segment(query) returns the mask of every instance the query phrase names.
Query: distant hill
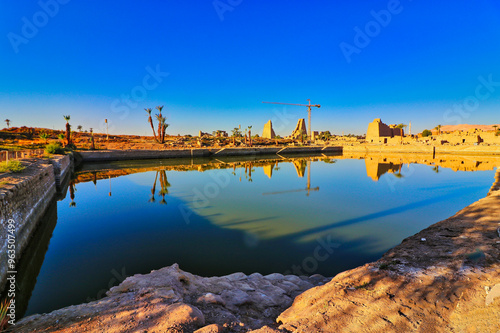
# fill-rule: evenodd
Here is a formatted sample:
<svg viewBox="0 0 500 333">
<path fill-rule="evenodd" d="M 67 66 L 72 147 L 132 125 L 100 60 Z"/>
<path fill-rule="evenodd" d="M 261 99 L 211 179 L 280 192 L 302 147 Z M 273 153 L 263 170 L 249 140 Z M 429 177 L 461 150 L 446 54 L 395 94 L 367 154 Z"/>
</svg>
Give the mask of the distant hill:
<svg viewBox="0 0 500 333">
<path fill-rule="evenodd" d="M 494 124 L 490 125 L 474 125 L 464 124 L 460 124 L 458 125 L 443 125 L 441 128 L 441 132 L 451 132 L 459 130 L 462 131 L 467 131 L 475 129 L 479 129 L 485 131 L 493 131 L 494 129 Z M 500 124 L 497 124 L 498 128 L 499 130 L 500 128 Z M 437 130 L 433 129 L 432 128 L 433 132 Z"/>
</svg>

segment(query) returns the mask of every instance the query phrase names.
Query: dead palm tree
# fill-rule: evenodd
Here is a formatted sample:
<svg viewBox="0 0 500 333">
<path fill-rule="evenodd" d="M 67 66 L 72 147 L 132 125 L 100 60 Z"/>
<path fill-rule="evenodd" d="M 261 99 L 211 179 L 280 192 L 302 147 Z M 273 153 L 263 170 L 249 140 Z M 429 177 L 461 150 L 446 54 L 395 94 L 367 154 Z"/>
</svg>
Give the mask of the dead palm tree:
<svg viewBox="0 0 500 333">
<path fill-rule="evenodd" d="M 5 119 L 6 125 L 7 123 L 7 128 L 11 127 L 10 126 L 10 124 L 11 120 L 9 119 Z"/>
<path fill-rule="evenodd" d="M 155 141 L 158 141 L 156 135 L 152 119 L 151 115 L 152 109 L 150 108 L 146 108 L 144 109 L 148 114 L 148 121 L 152 129 L 154 136 Z"/>
<path fill-rule="evenodd" d="M 67 144 L 68 146 L 71 142 L 71 125 L 69 124 L 70 116 L 71 115 L 66 115 L 64 116 L 63 116 L 66 121 L 66 138 Z"/>
<path fill-rule="evenodd" d="M 250 148 L 252 145 L 252 141 L 251 130 L 252 126 L 248 126 L 249 144 Z"/>
</svg>

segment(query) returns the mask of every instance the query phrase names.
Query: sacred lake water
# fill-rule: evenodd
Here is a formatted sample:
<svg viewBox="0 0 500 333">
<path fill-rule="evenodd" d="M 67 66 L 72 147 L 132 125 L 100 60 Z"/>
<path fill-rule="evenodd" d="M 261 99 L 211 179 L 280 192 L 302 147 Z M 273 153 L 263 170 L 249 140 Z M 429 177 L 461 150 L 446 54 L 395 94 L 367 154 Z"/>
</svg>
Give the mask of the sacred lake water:
<svg viewBox="0 0 500 333">
<path fill-rule="evenodd" d="M 330 276 L 374 260 L 409 236 L 445 218 L 486 195 L 494 180 L 496 162 L 449 156 L 438 159 L 414 157 L 410 158 L 375 156 L 323 156 L 319 157 L 264 158 L 259 160 L 165 160 L 117 162 L 102 164 L 86 164 L 74 174 L 64 199 L 54 204 L 41 222 L 49 227 L 45 234 L 34 239 L 36 249 L 26 272 L 32 278 L 20 292 L 26 314 L 41 313 L 103 297 L 108 289 L 124 280 L 126 276 L 148 273 L 152 270 L 178 263 L 182 269 L 201 276 L 217 276 L 240 272 L 248 274 L 255 272 Z"/>
</svg>

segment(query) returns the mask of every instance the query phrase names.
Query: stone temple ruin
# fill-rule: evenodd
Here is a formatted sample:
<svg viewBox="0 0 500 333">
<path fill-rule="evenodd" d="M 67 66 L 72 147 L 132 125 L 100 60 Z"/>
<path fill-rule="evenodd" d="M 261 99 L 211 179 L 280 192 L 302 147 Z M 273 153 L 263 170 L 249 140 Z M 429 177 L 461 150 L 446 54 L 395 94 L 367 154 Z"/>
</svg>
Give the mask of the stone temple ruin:
<svg viewBox="0 0 500 333">
<path fill-rule="evenodd" d="M 366 141 L 370 143 L 388 143 L 388 141 L 395 141 L 391 138 L 400 138 L 405 135 L 403 129 L 397 128 L 396 125 L 387 125 L 382 122 L 380 118 L 376 118 L 373 122 L 369 124 L 366 136 Z"/>
<path fill-rule="evenodd" d="M 301 134 L 303 135 L 307 135 L 305 120 L 306 119 L 302 118 L 300 119 L 299 119 L 295 129 L 294 130 L 291 135 L 291 138 L 294 139 L 300 138 Z"/>
<path fill-rule="evenodd" d="M 262 137 L 262 138 L 269 139 L 274 139 L 276 135 L 273 129 L 271 120 L 269 120 L 264 126 Z"/>
</svg>

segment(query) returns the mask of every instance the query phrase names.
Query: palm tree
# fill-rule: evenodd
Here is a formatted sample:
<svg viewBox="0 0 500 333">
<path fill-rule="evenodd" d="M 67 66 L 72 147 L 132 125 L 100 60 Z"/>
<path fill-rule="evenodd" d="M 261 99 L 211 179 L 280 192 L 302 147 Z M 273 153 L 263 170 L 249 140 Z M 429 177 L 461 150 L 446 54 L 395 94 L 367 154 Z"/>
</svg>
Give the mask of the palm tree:
<svg viewBox="0 0 500 333">
<path fill-rule="evenodd" d="M 39 137 L 44 140 L 45 140 L 45 143 L 47 143 L 49 136 L 47 133 L 43 132 L 39 134 Z"/>
<path fill-rule="evenodd" d="M 404 129 L 408 126 L 407 125 L 402 123 L 396 126 L 396 128 L 398 128 L 402 130 L 400 133 L 401 134 L 401 138 L 403 137 L 403 133 Z"/>
<path fill-rule="evenodd" d="M 66 121 L 66 136 L 67 144 L 68 146 L 71 142 L 71 125 L 69 124 L 70 116 L 71 115 L 66 115 L 68 116 L 63 116 Z"/>
<path fill-rule="evenodd" d="M 493 130 L 496 131 L 498 127 L 498 125 L 495 125 L 491 126 L 495 129 Z"/>
<path fill-rule="evenodd" d="M 165 139 L 166 129 L 168 128 L 169 124 L 166 123 L 166 117 L 162 117 L 161 120 L 162 133 L 161 142 L 163 144 Z"/>
<path fill-rule="evenodd" d="M 82 125 L 78 125 L 77 128 L 79 131 L 80 132 L 82 132 L 82 127 L 83 129 Z"/>
<path fill-rule="evenodd" d="M 162 117 L 162 113 L 163 106 L 157 106 L 156 108 L 159 112 L 160 113 L 156 115 L 156 117 L 158 121 L 158 130 L 157 132 L 160 139 L 161 141 L 162 133 L 162 125 L 161 121 Z"/>
<path fill-rule="evenodd" d="M 252 126 L 248 126 L 249 140 L 249 144 L 250 148 L 252 146 L 252 142 L 251 131 Z"/>
<path fill-rule="evenodd" d="M 93 128 L 90 128 L 90 132 L 91 136 L 90 140 L 91 142 L 91 149 L 94 150 L 95 150 L 95 144 L 93 132 Z"/>
<path fill-rule="evenodd" d="M 10 124 L 11 120 L 9 119 L 5 119 L 6 125 L 7 123 L 7 128 L 11 127 L 10 126 Z"/>
<path fill-rule="evenodd" d="M 237 127 L 235 127 L 232 131 L 233 145 L 235 145 L 235 138 L 237 137 L 241 137 L 241 132 L 239 128 Z"/>
<path fill-rule="evenodd" d="M 162 125 L 162 121 L 163 117 L 159 114 L 156 114 L 155 116 L 158 123 L 158 143 L 161 143 L 161 139 Z"/>
<path fill-rule="evenodd" d="M 442 134 L 441 133 L 441 129 L 442 125 L 438 124 L 440 125 L 438 125 L 434 128 L 438 131 L 438 135 Z"/>
<path fill-rule="evenodd" d="M 148 114 L 148 121 L 152 129 L 154 136 L 155 141 L 158 141 L 156 137 L 156 135 L 152 119 L 151 115 L 152 109 L 150 108 L 146 108 L 144 109 Z"/>
</svg>

